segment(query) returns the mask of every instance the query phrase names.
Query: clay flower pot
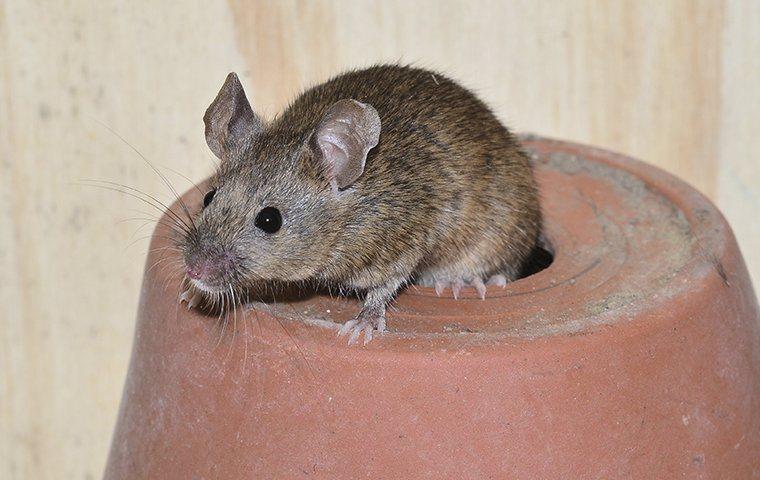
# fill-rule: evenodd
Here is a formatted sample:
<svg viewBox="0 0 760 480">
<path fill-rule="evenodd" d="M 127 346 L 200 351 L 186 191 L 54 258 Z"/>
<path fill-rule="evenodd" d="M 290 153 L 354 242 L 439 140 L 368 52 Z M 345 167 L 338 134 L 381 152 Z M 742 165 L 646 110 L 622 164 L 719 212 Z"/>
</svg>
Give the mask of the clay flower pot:
<svg viewBox="0 0 760 480">
<path fill-rule="evenodd" d="M 760 478 L 760 313 L 748 274 L 729 226 L 711 203 L 683 182 L 651 166 L 603 150 L 537 138 L 524 138 L 526 148 L 534 154 L 545 213 L 547 243 L 555 258 L 549 267 L 503 288 L 491 288 L 485 301 L 468 291 L 458 300 L 437 297 L 431 289 L 411 287 L 400 295 L 388 317 L 388 331 L 365 346 L 349 346 L 335 335 L 339 325 L 357 310 L 357 301 L 317 295 L 298 300 L 249 306 L 230 316 L 224 329 L 215 319 L 177 304 L 179 281 L 170 269 L 152 268 L 145 275 L 130 368 L 105 476 L 109 479 L 160 478 L 323 478 L 327 479 L 498 478 Z M 166 231 L 158 228 L 151 248 L 167 246 Z M 201 202 L 197 192 L 186 194 L 187 202 Z M 153 251 L 147 265 L 157 262 L 162 251 Z"/>
</svg>

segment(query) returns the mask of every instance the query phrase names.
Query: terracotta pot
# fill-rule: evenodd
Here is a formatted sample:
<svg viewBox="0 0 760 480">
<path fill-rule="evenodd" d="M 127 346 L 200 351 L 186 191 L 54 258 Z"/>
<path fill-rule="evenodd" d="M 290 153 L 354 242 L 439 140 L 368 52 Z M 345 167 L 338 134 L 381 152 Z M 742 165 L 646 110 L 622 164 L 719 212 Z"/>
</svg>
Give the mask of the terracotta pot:
<svg viewBox="0 0 760 480">
<path fill-rule="evenodd" d="M 439 298 L 428 288 L 410 288 L 399 296 L 388 320 L 389 331 L 365 346 L 347 346 L 344 338 L 336 339 L 337 326 L 356 311 L 356 301 L 322 296 L 245 308 L 223 328 L 215 319 L 177 305 L 178 280 L 170 269 L 153 268 L 146 271 L 131 362 L 105 478 L 250 478 L 401 479 L 424 478 L 760 478 L 760 314 L 747 272 L 731 230 L 714 205 L 686 184 L 651 166 L 599 149 L 531 137 L 524 142 L 535 158 L 546 219 L 546 236 L 555 259 L 547 269 L 502 288 L 492 287 L 485 302 L 469 291 L 461 299 Z M 151 248 L 167 246 L 164 229 L 158 228 Z M 200 203 L 200 194 L 190 192 L 186 201 Z M 157 262 L 162 251 L 153 251 L 147 265 Z"/>
</svg>

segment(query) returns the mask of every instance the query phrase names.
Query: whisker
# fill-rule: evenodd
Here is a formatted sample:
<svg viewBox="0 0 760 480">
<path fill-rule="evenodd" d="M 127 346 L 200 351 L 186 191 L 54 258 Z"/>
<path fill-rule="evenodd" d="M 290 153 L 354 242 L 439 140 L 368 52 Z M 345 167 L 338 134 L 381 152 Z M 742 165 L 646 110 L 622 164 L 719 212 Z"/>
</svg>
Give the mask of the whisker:
<svg viewBox="0 0 760 480">
<path fill-rule="evenodd" d="M 86 182 L 79 185 L 108 189 L 134 197 L 155 208 L 160 212 L 169 215 L 180 224 L 185 227 L 183 230 L 188 231 L 192 228 L 175 212 L 167 205 L 152 195 L 130 186 L 106 180 L 88 179 L 81 179 L 80 182 Z M 149 201 L 144 196 L 151 200 Z"/>
<path fill-rule="evenodd" d="M 272 315 L 280 326 L 290 339 L 293 344 L 306 365 L 309 372 L 314 378 L 314 373 L 312 368 L 308 361 L 307 357 L 305 355 L 295 339 L 292 334 L 285 326 L 279 317 L 280 316 L 276 314 Z M 275 297 L 273 291 L 273 300 L 276 305 L 278 303 Z"/>
<path fill-rule="evenodd" d="M 165 176 L 133 145 L 128 142 L 127 140 L 106 124 L 96 119 L 94 119 L 118 138 L 138 155 L 161 179 L 175 196 L 182 207 L 191 223 L 195 226 L 192 218 L 186 205 L 182 199 Z"/>
<path fill-rule="evenodd" d="M 94 188 L 101 188 L 107 190 L 115 191 L 121 193 L 132 196 L 132 197 L 144 202 L 148 205 L 153 207 L 162 212 L 164 211 L 159 207 L 140 197 L 129 192 L 117 189 L 112 187 L 100 185 L 80 184 L 82 186 L 86 186 Z M 173 223 L 171 224 L 166 224 L 169 228 L 181 235 L 189 234 L 187 227 L 179 223 L 170 215 L 165 217 Z M 167 213 L 174 213 L 167 210 Z"/>
<path fill-rule="evenodd" d="M 176 295 L 177 299 L 177 304 L 179 304 L 179 296 L 181 295 L 184 284 L 185 285 L 187 278 L 185 274 L 183 269 L 177 269 L 179 270 L 172 275 L 167 276 L 162 286 L 162 292 L 166 292 L 169 285 L 175 282 L 177 278 L 182 278 L 179 282 L 179 290 Z"/>
<path fill-rule="evenodd" d="M 185 175 L 180 172 L 162 164 L 161 168 L 163 168 L 181 177 L 190 183 L 202 197 L 203 196 L 205 195 L 205 192 L 201 191 L 199 187 L 195 182 Z"/>
<path fill-rule="evenodd" d="M 143 201 L 155 208 L 162 213 L 167 210 L 171 210 L 171 212 L 176 214 L 169 206 L 154 196 L 138 189 L 124 184 L 107 180 L 85 178 L 79 180 L 80 183 L 74 182 L 74 184 L 82 186 L 98 187 L 111 190 L 130 195 Z M 147 202 L 146 198 L 151 200 L 151 202 Z M 179 216 L 178 220 L 182 220 Z"/>
<path fill-rule="evenodd" d="M 171 242 L 175 242 L 176 239 L 160 235 L 150 234 L 138 238 L 133 241 L 125 247 L 125 251 L 126 250 L 138 242 L 142 240 L 154 238 L 163 239 L 167 240 Z"/>
<path fill-rule="evenodd" d="M 225 310 L 225 296 L 224 292 L 219 292 L 221 301 L 221 306 L 219 320 L 221 323 Z M 219 339 L 215 348 L 219 346 L 223 338 L 226 327 L 227 321 L 226 317 L 224 317 L 221 333 Z"/>
<path fill-rule="evenodd" d="M 233 288 L 231 283 L 228 284 L 230 295 L 230 304 L 227 315 L 229 316 L 229 311 L 231 308 L 233 318 L 232 333 L 232 337 L 225 361 L 229 358 L 234 348 L 236 335 L 237 325 L 237 317 L 235 301 L 234 292 Z"/>
<path fill-rule="evenodd" d="M 170 260 L 175 261 L 173 265 L 178 266 L 177 259 L 173 257 L 163 257 L 165 258 L 161 258 L 155 262 L 147 269 L 145 273 L 147 274 L 151 272 L 153 268 L 154 268 L 159 265 L 168 260 Z M 168 265 L 172 265 L 171 263 Z"/>
<path fill-rule="evenodd" d="M 141 221 L 145 222 L 138 227 L 138 231 L 145 226 L 151 224 L 159 225 L 173 230 L 178 233 L 186 233 L 183 231 L 177 229 L 175 224 L 166 223 L 165 221 L 154 219 L 156 218 L 140 217 L 133 217 L 127 218 L 121 220 L 115 223 L 119 224 L 136 221 Z"/>
<path fill-rule="evenodd" d="M 182 254 L 181 250 L 175 247 L 171 246 L 164 246 L 162 247 L 158 247 L 153 249 L 149 249 L 147 253 L 152 253 L 157 251 L 168 250 L 174 251 Z"/>
<path fill-rule="evenodd" d="M 132 240 L 142 229 L 156 222 L 149 220 L 142 224 L 137 227 L 134 232 L 130 235 L 129 240 Z M 185 234 L 182 231 L 178 230 L 171 225 L 168 225 L 160 222 L 157 224 L 170 229 L 174 233 L 181 236 Z M 172 239 L 173 243 L 177 239 Z"/>
</svg>

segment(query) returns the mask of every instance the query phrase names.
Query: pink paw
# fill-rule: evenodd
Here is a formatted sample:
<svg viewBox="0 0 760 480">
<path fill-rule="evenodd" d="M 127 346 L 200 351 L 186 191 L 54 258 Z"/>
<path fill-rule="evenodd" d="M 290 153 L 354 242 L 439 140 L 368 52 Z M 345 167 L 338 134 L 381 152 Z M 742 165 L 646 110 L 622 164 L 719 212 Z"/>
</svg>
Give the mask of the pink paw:
<svg viewBox="0 0 760 480">
<path fill-rule="evenodd" d="M 362 312 L 355 318 L 346 322 L 338 332 L 338 336 L 342 336 L 350 333 L 348 344 L 352 345 L 356 343 L 363 332 L 364 338 L 363 344 L 366 345 L 373 339 L 373 331 L 383 332 L 386 330 L 385 317 L 381 315 L 374 315 Z"/>
<path fill-rule="evenodd" d="M 187 306 L 188 310 L 200 304 L 203 298 L 202 293 L 191 285 L 188 285 L 186 289 L 180 294 L 179 299 L 179 303 L 187 302 Z"/>
</svg>

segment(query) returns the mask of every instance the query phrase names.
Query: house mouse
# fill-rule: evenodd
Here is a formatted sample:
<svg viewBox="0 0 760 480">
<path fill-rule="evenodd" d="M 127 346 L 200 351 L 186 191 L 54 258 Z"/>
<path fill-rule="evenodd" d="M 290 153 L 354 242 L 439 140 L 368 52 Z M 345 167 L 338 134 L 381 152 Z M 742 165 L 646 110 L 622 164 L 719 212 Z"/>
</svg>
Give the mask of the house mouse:
<svg viewBox="0 0 760 480">
<path fill-rule="evenodd" d="M 179 243 L 191 287 L 180 296 L 193 307 L 201 296 L 246 289 L 256 282 L 291 282 L 312 281 L 366 294 L 361 312 L 339 330 L 354 344 L 363 332 L 365 344 L 372 339 L 373 331 L 384 332 L 386 308 L 403 285 L 414 283 L 434 287 L 439 295 L 449 287 L 456 299 L 463 287 L 474 287 L 483 299 L 489 285 L 501 285 L 516 278 L 540 235 L 540 213 L 537 190 L 529 160 L 512 135 L 477 96 L 440 73 L 406 66 L 381 65 L 342 74 L 301 94 L 275 119 L 268 122 L 254 113 L 237 76 L 231 73 L 204 115 L 206 143 L 221 162 L 197 215 Z"/>
</svg>

